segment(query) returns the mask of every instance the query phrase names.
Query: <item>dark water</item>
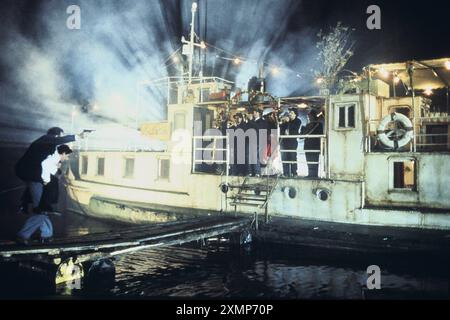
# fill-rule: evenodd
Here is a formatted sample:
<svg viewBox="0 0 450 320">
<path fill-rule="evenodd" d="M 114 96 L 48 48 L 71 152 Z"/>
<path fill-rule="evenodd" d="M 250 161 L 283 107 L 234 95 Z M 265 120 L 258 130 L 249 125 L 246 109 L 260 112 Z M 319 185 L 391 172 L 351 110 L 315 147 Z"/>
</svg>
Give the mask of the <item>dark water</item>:
<svg viewBox="0 0 450 320">
<path fill-rule="evenodd" d="M 411 256 L 375 256 L 366 254 L 327 250 L 291 248 L 287 246 L 271 246 L 254 243 L 248 247 L 232 247 L 225 238 L 220 241 L 209 241 L 205 244 L 192 243 L 181 246 L 157 248 L 123 255 L 115 262 L 115 274 L 113 279 L 100 275 L 85 278 L 78 290 L 63 284 L 55 288 L 53 276 L 36 266 L 31 270 L 12 264 L 0 264 L 0 298 L 22 298 L 27 297 L 50 298 L 68 297 L 85 298 L 95 297 L 196 298 L 246 298 L 261 299 L 276 298 L 299 299 L 420 299 L 427 298 L 450 299 L 450 263 L 447 259 Z M 52 217 L 56 236 L 102 232 L 127 227 L 122 224 L 106 222 L 66 212 L 62 217 Z M 0 239 L 13 239 L 26 217 L 16 213 L 20 191 L 0 193 Z M 19 186 L 21 182 L 14 179 L 12 169 L 15 157 L 20 154 L 19 150 L 12 149 L 5 153 L 12 157 L 0 157 L 0 162 L 5 170 L 0 171 L 0 191 Z M 369 265 L 378 265 L 381 269 L 381 290 L 367 290 L 366 283 L 368 275 L 366 271 Z"/>
<path fill-rule="evenodd" d="M 66 296 L 86 298 L 96 297 L 173 298 L 246 298 L 261 299 L 276 298 L 299 299 L 425 299 L 430 298 L 449 299 L 449 263 L 444 261 L 435 261 L 418 257 L 382 257 L 345 252 L 256 244 L 244 247 L 231 246 L 226 237 L 212 240 L 203 243 L 191 243 L 181 246 L 163 247 L 122 255 L 115 262 L 115 280 L 106 282 L 104 276 L 89 278 L 81 283 L 81 288 L 71 288 L 66 285 L 53 286 L 44 273 L 27 271 L 14 265 L 0 265 L 1 283 L 0 296 L 4 298 L 36 297 L 55 298 Z M 83 232 L 97 232 L 121 228 L 121 225 L 111 224 L 72 214 L 66 214 L 65 224 L 70 233 Z M 381 290 L 366 290 L 367 272 L 367 266 L 377 264 L 381 269 Z"/>
</svg>

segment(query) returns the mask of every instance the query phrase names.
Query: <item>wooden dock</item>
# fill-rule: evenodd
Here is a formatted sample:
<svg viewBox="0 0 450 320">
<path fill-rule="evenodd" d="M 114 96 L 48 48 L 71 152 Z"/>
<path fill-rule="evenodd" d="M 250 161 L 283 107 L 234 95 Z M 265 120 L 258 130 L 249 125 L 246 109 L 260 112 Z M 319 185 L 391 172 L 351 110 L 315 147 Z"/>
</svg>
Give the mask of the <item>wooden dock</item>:
<svg viewBox="0 0 450 320">
<path fill-rule="evenodd" d="M 40 244 L 20 245 L 10 241 L 0 242 L 0 261 L 34 261 L 49 264 L 59 265 L 63 261 L 70 259 L 76 263 L 113 257 L 122 254 L 142 250 L 147 248 L 168 245 L 175 245 L 233 232 L 240 232 L 248 227 L 251 222 L 248 217 L 218 216 L 210 216 L 180 221 L 136 226 L 113 232 L 91 234 L 60 239 L 55 239 L 52 243 L 44 245 Z"/>
</svg>

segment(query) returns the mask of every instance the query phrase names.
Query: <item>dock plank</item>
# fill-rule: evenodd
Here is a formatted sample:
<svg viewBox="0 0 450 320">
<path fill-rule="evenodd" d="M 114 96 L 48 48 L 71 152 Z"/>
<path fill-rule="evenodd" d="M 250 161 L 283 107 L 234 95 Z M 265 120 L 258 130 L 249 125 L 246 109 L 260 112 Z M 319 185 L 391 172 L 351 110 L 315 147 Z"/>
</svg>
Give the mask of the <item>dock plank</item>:
<svg viewBox="0 0 450 320">
<path fill-rule="evenodd" d="M 210 217 L 198 218 L 167 223 L 161 223 L 135 226 L 125 229 L 112 232 L 107 232 L 68 237 L 60 239 L 55 239 L 54 242 L 45 245 L 37 243 L 26 246 L 17 244 L 13 242 L 0 242 L 0 259 L 8 260 L 21 259 L 29 259 L 36 255 L 40 255 L 39 260 L 43 254 L 54 260 L 55 257 L 72 255 L 79 256 L 84 256 L 85 260 L 92 256 L 118 254 L 130 251 L 135 251 L 150 247 L 175 244 L 179 244 L 210 236 L 214 236 L 226 233 L 232 231 L 237 231 L 248 226 L 250 222 L 248 218 L 228 216 L 212 216 Z"/>
</svg>

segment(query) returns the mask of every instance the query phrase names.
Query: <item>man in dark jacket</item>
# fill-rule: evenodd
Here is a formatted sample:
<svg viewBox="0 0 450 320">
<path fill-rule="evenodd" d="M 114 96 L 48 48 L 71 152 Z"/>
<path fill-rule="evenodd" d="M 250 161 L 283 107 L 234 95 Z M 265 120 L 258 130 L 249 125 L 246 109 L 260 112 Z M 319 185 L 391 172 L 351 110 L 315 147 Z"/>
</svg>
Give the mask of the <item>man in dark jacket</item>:
<svg viewBox="0 0 450 320">
<path fill-rule="evenodd" d="M 321 139 L 312 137 L 310 138 L 305 138 L 304 149 L 308 167 L 308 177 L 318 177 L 318 172 L 320 152 L 318 152 L 321 148 Z M 302 129 L 302 135 L 322 135 L 324 131 L 322 124 L 317 117 L 317 111 L 313 109 L 308 115 L 309 118 L 309 122 L 307 126 Z"/>
<path fill-rule="evenodd" d="M 60 167 L 62 161 L 68 160 L 68 158 L 72 151 L 67 145 L 59 145 L 55 153 L 48 156 L 42 163 L 42 178 L 45 184 L 45 191 L 43 195 L 41 191 L 40 203 L 38 204 L 39 212 L 35 212 L 30 218 L 28 218 L 21 230 L 18 233 L 17 241 L 20 243 L 27 244 L 31 236 L 39 229 L 41 233 L 41 241 L 44 243 L 50 241 L 53 234 L 53 227 L 51 222 L 45 213 L 53 210 L 52 205 L 58 200 L 54 198 L 58 196 L 58 183 L 57 178 L 52 182 L 51 177 L 56 175 Z M 31 199 L 33 195 L 33 191 L 30 189 Z"/>
<path fill-rule="evenodd" d="M 39 205 L 43 190 L 44 184 L 41 176 L 42 174 L 42 169 L 41 164 L 48 156 L 55 153 L 57 146 L 67 143 L 75 141 L 76 139 L 75 135 L 71 135 L 63 136 L 63 130 L 57 127 L 53 127 L 48 130 L 46 135 L 42 136 L 33 142 L 22 157 L 17 163 L 15 167 L 15 171 L 17 176 L 26 183 L 32 202 L 34 212 L 39 212 Z M 84 132 L 76 136 L 84 139 Z"/>
<path fill-rule="evenodd" d="M 288 177 L 292 177 L 297 175 L 297 147 L 298 145 L 297 138 L 284 138 L 282 142 L 282 146 L 285 151 L 284 154 L 283 161 L 287 161 L 289 163 L 283 163 L 283 171 L 284 175 Z M 281 127 L 281 134 L 284 135 L 294 136 L 300 134 L 300 129 L 302 124 L 300 119 L 297 116 L 297 110 L 293 108 L 289 110 L 289 121 L 284 123 Z"/>
<path fill-rule="evenodd" d="M 266 146 L 267 140 L 266 136 L 263 134 L 267 134 L 267 127 L 266 123 L 262 118 L 262 109 L 255 109 L 253 112 L 253 120 L 249 124 L 249 129 L 254 130 L 256 137 L 256 141 L 250 141 L 250 143 L 256 143 L 256 155 L 255 152 L 255 148 L 250 145 L 249 148 L 249 161 L 248 172 L 250 176 L 260 176 L 261 172 L 261 162 L 260 164 L 261 154 Z"/>
</svg>

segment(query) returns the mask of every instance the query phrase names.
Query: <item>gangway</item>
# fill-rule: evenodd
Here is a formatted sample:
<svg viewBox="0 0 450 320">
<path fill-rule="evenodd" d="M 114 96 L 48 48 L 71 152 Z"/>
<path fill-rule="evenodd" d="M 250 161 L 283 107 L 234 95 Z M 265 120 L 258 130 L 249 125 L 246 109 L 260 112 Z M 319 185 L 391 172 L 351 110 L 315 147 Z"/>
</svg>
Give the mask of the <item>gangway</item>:
<svg viewBox="0 0 450 320">
<path fill-rule="evenodd" d="M 233 232 L 241 232 L 250 226 L 251 218 L 221 215 L 211 215 L 213 216 L 198 217 L 173 222 L 157 223 L 135 226 L 111 232 L 97 233 L 56 239 L 50 244 L 41 244 L 19 245 L 11 241 L 0 241 L 0 262 L 19 262 L 36 263 L 57 269 L 57 279 L 64 279 L 64 281 L 71 281 L 70 275 L 64 275 L 64 270 L 73 270 L 73 265 L 82 268 L 82 263 L 89 261 L 95 261 L 109 259 L 119 255 L 159 246 L 177 245 L 193 241 L 205 239 Z"/>
</svg>

